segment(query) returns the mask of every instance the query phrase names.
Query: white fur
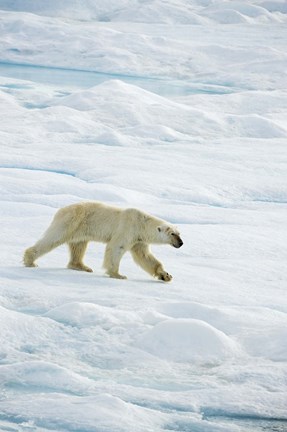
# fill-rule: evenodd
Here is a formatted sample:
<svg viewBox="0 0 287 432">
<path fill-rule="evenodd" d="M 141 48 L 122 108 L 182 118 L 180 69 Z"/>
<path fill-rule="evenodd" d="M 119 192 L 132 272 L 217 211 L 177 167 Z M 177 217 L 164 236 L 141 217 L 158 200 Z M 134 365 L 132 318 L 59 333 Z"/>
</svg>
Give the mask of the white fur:
<svg viewBox="0 0 287 432">
<path fill-rule="evenodd" d="M 160 219 L 147 214 L 137 209 L 123 209 L 98 202 L 85 202 L 68 206 L 59 210 L 56 214 L 51 224 L 40 240 L 33 246 L 24 252 L 24 264 L 28 267 L 34 267 L 36 259 L 62 244 L 67 243 L 70 249 L 70 261 L 67 267 L 79 270 L 93 271 L 82 262 L 88 241 L 107 243 L 103 265 L 108 275 L 117 278 L 126 278 L 119 274 L 119 265 L 122 257 L 126 251 L 130 251 L 136 263 L 140 265 L 145 271 L 158 278 L 167 281 L 173 279 L 163 268 L 162 264 L 150 253 L 149 244 L 170 244 L 178 248 L 183 244 L 175 227 Z"/>
</svg>

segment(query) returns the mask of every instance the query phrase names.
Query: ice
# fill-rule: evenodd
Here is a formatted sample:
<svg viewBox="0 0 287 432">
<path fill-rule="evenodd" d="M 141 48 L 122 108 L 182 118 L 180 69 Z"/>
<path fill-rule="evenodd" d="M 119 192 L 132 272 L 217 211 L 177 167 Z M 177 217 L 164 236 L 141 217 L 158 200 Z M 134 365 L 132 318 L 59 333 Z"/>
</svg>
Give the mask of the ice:
<svg viewBox="0 0 287 432">
<path fill-rule="evenodd" d="M 287 253 L 286 205 L 287 201 L 286 104 L 286 5 L 284 1 L 249 0 L 245 2 L 210 0 L 102 1 L 84 0 L 60 1 L 0 0 L 0 135 L 1 245 L 0 292 L 0 431 L 153 432 L 241 432 L 285 431 L 287 427 L 286 397 Z M 156 246 L 152 248 L 174 278 L 170 285 L 155 280 L 138 268 L 129 255 L 122 260 L 121 271 L 129 279 L 120 281 L 106 277 L 102 268 L 104 245 L 90 243 L 85 260 L 95 273 L 91 274 L 67 270 L 68 252 L 64 245 L 39 259 L 39 268 L 24 268 L 22 261 L 23 251 L 39 239 L 60 207 L 85 200 L 98 200 L 124 207 L 136 207 L 178 225 L 185 244 L 179 249 Z"/>
</svg>

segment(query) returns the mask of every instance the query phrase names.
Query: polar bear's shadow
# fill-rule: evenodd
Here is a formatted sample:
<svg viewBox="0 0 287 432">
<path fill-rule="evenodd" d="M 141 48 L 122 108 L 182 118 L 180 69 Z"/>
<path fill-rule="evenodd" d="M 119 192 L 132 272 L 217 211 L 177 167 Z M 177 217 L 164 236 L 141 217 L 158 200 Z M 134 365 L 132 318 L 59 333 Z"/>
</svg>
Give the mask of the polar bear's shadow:
<svg viewBox="0 0 287 432">
<path fill-rule="evenodd" d="M 43 283 L 43 281 L 57 285 L 75 284 L 80 285 L 94 285 L 96 288 L 100 282 L 110 286 L 113 285 L 122 285 L 126 283 L 126 289 L 133 283 L 144 285 L 165 284 L 164 281 L 142 277 L 143 278 L 134 277 L 131 275 L 126 279 L 122 280 L 112 278 L 99 270 L 92 273 L 78 271 L 66 268 L 46 267 L 40 267 L 28 269 L 19 267 L 15 275 L 15 270 L 14 266 L 10 273 L 9 268 L 3 269 L 2 275 L 10 278 L 22 280 L 33 280 L 34 283 L 38 281 Z"/>
</svg>

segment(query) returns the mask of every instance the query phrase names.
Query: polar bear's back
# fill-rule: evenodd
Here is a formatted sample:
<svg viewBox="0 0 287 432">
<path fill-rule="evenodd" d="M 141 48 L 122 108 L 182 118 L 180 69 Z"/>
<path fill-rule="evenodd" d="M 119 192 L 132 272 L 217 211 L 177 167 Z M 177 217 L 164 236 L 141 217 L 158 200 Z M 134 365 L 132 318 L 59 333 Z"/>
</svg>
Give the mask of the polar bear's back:
<svg viewBox="0 0 287 432">
<path fill-rule="evenodd" d="M 50 231 L 61 231 L 70 242 L 91 241 L 96 241 L 106 243 L 111 241 L 111 239 L 116 239 L 122 238 L 124 244 L 130 244 L 140 238 L 144 241 L 157 243 L 160 239 L 157 239 L 158 233 L 155 226 L 165 222 L 139 210 L 134 208 L 128 208 L 124 209 L 106 204 L 101 202 L 83 202 L 70 205 L 59 210 L 56 214 L 52 225 Z"/>
<path fill-rule="evenodd" d="M 70 240 L 75 242 L 87 240 L 92 240 L 106 243 L 112 238 L 122 214 L 123 210 L 119 208 L 107 205 L 100 202 L 80 202 L 82 203 L 73 204 L 61 209 L 56 213 L 54 221 L 58 224 L 64 224 L 67 228 L 68 226 L 72 236 Z"/>
<path fill-rule="evenodd" d="M 136 219 L 140 218 L 140 211 L 135 209 L 124 209 L 99 202 L 80 202 L 82 203 L 73 204 L 59 210 L 56 214 L 54 220 L 55 225 L 65 227 L 71 234 L 71 241 L 75 242 L 87 240 L 92 240 L 105 243 L 110 241 L 112 237 L 120 233 L 124 232 L 127 237 L 130 233 L 132 235 L 133 227 L 139 223 L 135 223 Z"/>
</svg>

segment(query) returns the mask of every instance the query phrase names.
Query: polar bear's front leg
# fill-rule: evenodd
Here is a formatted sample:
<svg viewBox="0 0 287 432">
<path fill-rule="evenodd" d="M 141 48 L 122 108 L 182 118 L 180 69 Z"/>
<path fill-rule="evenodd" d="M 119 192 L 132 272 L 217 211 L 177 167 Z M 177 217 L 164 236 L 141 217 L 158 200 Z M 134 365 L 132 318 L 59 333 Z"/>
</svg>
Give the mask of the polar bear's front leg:
<svg viewBox="0 0 287 432">
<path fill-rule="evenodd" d="M 143 242 L 139 242 L 134 245 L 131 251 L 132 256 L 135 262 L 147 272 L 158 279 L 163 281 L 168 282 L 172 280 L 172 276 L 165 271 L 161 262 L 150 252 L 149 245 Z"/>
<path fill-rule="evenodd" d="M 106 247 L 103 266 L 106 270 L 106 272 L 110 277 L 120 279 L 126 279 L 126 276 L 119 274 L 119 269 L 120 261 L 122 257 L 126 251 L 125 246 L 120 243 L 112 241 L 110 241 L 107 245 Z"/>
</svg>

